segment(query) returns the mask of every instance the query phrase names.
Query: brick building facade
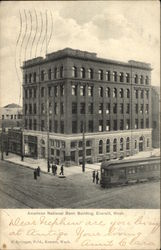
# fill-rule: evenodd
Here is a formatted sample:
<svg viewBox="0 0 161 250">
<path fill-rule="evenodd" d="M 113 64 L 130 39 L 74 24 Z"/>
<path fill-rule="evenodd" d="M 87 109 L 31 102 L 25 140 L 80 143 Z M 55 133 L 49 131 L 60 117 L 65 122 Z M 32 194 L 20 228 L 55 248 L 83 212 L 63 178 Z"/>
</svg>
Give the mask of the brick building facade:
<svg viewBox="0 0 161 250">
<path fill-rule="evenodd" d="M 140 151 L 151 150 L 151 136 L 152 132 L 151 125 L 151 68 L 150 64 L 133 61 L 127 63 L 100 58 L 99 59 L 95 53 L 91 53 L 68 48 L 46 55 L 46 59 L 41 57 L 26 61 L 23 65 L 23 102 L 25 147 L 27 151 L 31 151 L 43 158 L 48 156 L 66 164 L 78 164 L 82 162 L 82 137 L 83 127 L 85 128 L 86 152 L 86 161 L 91 163 L 101 161 L 105 159 L 120 158 L 118 157 L 132 155 Z M 36 146 L 32 147 L 27 144 L 28 136 L 32 136 Z M 48 150 L 48 134 L 49 136 L 49 153 Z"/>
</svg>

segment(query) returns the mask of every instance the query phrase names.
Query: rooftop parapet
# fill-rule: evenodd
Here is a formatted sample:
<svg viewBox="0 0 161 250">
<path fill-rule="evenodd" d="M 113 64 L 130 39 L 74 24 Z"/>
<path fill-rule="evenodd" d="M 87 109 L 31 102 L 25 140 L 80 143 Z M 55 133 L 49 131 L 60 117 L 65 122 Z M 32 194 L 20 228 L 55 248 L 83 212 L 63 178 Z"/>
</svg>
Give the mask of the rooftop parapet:
<svg viewBox="0 0 161 250">
<path fill-rule="evenodd" d="M 151 64 L 149 63 L 142 62 L 131 60 L 129 60 L 128 63 L 129 64 L 132 66 L 139 67 L 147 68 L 151 68 Z"/>
<path fill-rule="evenodd" d="M 43 61 L 44 58 L 42 57 L 38 57 L 31 59 L 23 62 L 23 67 L 36 63 L 38 63 L 42 61 Z"/>
</svg>

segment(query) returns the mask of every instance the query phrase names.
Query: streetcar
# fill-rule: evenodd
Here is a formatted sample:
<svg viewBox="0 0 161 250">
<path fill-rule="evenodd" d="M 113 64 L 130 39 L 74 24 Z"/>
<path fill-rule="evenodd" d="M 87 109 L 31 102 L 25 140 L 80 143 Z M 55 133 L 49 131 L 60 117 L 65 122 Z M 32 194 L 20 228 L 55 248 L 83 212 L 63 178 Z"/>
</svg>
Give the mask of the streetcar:
<svg viewBox="0 0 161 250">
<path fill-rule="evenodd" d="M 105 188 L 106 187 L 110 187 L 120 185 L 125 185 L 138 183 L 145 182 L 152 180 L 159 180 L 160 178 L 160 157 L 153 157 L 145 158 L 129 160 L 113 161 L 109 162 L 109 161 L 102 162 L 101 167 L 101 176 L 100 185 Z"/>
</svg>

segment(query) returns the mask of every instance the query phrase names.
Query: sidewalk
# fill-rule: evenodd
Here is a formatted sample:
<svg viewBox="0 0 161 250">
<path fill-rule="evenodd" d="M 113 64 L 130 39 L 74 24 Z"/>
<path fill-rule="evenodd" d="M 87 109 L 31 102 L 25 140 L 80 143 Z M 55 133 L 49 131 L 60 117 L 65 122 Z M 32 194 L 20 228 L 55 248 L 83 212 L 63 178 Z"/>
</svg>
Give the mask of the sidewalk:
<svg viewBox="0 0 161 250">
<path fill-rule="evenodd" d="M 50 172 L 48 172 L 47 167 L 47 160 L 43 159 L 34 159 L 26 157 L 25 156 L 23 161 L 21 161 L 21 157 L 17 155 L 11 153 L 10 152 L 8 156 L 4 155 L 4 160 L 10 162 L 11 162 L 18 165 L 29 167 L 29 168 L 34 169 L 38 167 L 38 165 L 41 169 L 41 172 L 46 173 L 52 175 L 53 175 L 50 168 Z M 70 176 L 76 174 L 81 174 L 82 172 L 82 167 L 80 166 L 72 166 L 68 167 L 64 167 L 64 175 L 66 176 Z M 100 167 L 101 163 L 97 163 L 95 164 L 86 164 L 85 167 L 85 172 L 90 172 L 94 170 L 100 170 Z M 60 165 L 57 165 L 57 172 L 59 175 L 60 171 Z"/>
</svg>

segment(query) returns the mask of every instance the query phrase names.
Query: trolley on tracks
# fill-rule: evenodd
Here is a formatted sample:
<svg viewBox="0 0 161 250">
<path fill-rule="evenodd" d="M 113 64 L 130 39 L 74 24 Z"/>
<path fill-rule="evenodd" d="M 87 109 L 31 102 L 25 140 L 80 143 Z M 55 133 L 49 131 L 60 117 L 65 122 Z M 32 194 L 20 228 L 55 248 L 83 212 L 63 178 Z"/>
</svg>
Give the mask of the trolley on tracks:
<svg viewBox="0 0 161 250">
<path fill-rule="evenodd" d="M 160 178 L 160 157 L 150 157 L 148 158 L 143 158 L 139 159 L 115 161 L 107 162 L 103 162 L 101 165 L 101 178 L 100 183 L 102 187 L 110 187 L 118 185 L 125 185 L 153 180 L 159 180 Z"/>
</svg>

